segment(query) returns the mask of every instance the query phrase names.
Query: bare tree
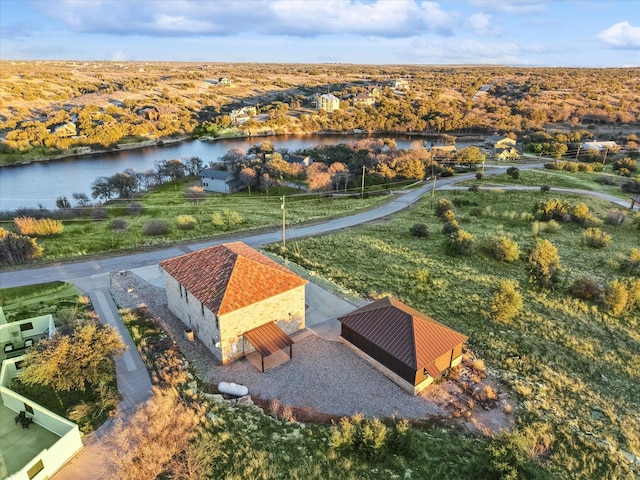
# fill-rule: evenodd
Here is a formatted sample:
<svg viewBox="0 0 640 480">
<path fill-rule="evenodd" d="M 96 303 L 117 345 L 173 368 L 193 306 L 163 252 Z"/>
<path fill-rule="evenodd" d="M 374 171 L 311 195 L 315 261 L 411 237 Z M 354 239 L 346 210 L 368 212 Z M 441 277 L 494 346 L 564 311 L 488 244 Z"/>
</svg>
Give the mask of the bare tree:
<svg viewBox="0 0 640 480">
<path fill-rule="evenodd" d="M 242 183 L 248 188 L 249 194 L 251 194 L 251 186 L 256 184 L 258 178 L 255 169 L 248 167 L 244 167 L 239 173 L 239 178 Z"/>
</svg>

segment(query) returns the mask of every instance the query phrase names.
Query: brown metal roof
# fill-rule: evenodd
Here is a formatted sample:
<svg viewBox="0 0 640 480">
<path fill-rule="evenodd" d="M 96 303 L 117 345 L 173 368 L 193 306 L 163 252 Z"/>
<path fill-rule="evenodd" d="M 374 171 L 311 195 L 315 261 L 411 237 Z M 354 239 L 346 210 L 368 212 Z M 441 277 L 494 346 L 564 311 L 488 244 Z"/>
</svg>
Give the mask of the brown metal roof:
<svg viewBox="0 0 640 480">
<path fill-rule="evenodd" d="M 390 297 L 386 297 L 359 309 L 338 319 L 342 324 L 368 340 L 414 370 L 426 368 L 432 376 L 436 377 L 439 373 L 433 362 L 439 357 L 465 341 L 467 337 L 397 300 Z"/>
<path fill-rule="evenodd" d="M 183 286 L 191 294 L 211 311 L 218 315 L 222 315 L 250 305 L 306 284 L 307 281 L 261 253 L 241 242 L 233 242 L 204 249 L 160 262 L 160 266 Z"/>
<path fill-rule="evenodd" d="M 244 333 L 245 337 L 261 355 L 262 357 L 266 357 L 280 350 L 282 350 L 290 346 L 294 343 L 292 339 L 273 322 L 272 322 L 253 329 Z"/>
</svg>

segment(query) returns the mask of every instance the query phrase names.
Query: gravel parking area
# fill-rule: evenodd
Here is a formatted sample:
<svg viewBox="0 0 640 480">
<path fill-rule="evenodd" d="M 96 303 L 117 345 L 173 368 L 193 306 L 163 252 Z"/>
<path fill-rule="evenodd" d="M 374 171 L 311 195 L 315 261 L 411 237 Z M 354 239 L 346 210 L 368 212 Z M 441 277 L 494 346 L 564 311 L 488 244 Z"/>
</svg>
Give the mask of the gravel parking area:
<svg viewBox="0 0 640 480">
<path fill-rule="evenodd" d="M 165 290 L 152 285 L 131 272 L 112 274 L 110 291 L 116 303 L 122 307 L 134 308 L 145 305 L 162 324 L 201 378 L 205 381 L 214 384 L 223 381 L 247 385 L 250 395 L 257 396 L 264 400 L 277 399 L 282 405 L 287 404 L 293 407 L 310 407 L 322 413 L 333 415 L 350 415 L 359 412 L 369 416 L 389 417 L 393 415 L 409 418 L 435 418 L 447 416 L 443 400 L 444 392 L 439 388 L 431 388 L 421 396 L 410 396 L 394 383 L 357 356 L 341 343 L 322 339 L 314 335 L 306 336 L 293 345 L 293 358 L 287 362 L 262 373 L 246 358 L 228 365 L 221 365 L 199 341 L 189 342 L 183 337 L 184 326 L 167 308 Z"/>
</svg>

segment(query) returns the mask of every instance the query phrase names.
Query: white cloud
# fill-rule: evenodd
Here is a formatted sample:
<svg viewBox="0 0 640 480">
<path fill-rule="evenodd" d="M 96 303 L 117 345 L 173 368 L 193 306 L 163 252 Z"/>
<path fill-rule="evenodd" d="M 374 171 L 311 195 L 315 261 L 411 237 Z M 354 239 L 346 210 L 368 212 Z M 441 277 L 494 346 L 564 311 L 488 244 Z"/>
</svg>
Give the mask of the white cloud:
<svg viewBox="0 0 640 480">
<path fill-rule="evenodd" d="M 246 0 L 242 1 L 222 0 L 211 1 L 187 0 L 36 0 L 40 11 L 46 15 L 61 20 L 74 30 L 82 32 L 147 35 L 151 36 L 232 35 L 243 33 L 254 33 L 308 37 L 321 35 L 360 34 L 392 38 L 411 37 L 425 31 L 449 36 L 453 32 L 459 14 L 454 10 L 457 6 L 445 2 L 446 10 L 438 3 L 430 1 L 402 0 Z"/>
<path fill-rule="evenodd" d="M 539 14 L 547 11 L 546 5 L 542 2 L 538 1 L 516 0 L 509 1 L 499 0 L 470 0 L 469 3 L 478 8 L 495 10 L 504 13 L 511 13 L 524 15 Z"/>
<path fill-rule="evenodd" d="M 494 26 L 494 24 L 491 19 L 491 15 L 479 12 L 474 14 L 469 18 L 468 23 L 469 27 L 476 33 L 480 35 L 496 35 L 500 32 L 498 28 Z"/>
<path fill-rule="evenodd" d="M 633 27 L 628 21 L 624 21 L 615 24 L 598 34 L 597 38 L 614 47 L 626 49 L 640 49 L 640 27 Z"/>
</svg>

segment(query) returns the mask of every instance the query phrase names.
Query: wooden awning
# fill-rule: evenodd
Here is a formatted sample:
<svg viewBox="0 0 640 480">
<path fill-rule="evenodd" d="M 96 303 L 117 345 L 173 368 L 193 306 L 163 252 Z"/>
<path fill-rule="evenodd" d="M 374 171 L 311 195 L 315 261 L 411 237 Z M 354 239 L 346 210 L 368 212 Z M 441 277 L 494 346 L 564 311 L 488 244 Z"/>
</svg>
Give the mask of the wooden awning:
<svg viewBox="0 0 640 480">
<path fill-rule="evenodd" d="M 244 333 L 244 337 L 250 342 L 262 358 L 262 370 L 264 373 L 264 358 L 269 356 L 279 351 L 289 347 L 289 357 L 292 358 L 292 346 L 294 342 L 288 335 L 273 322 L 272 322 L 250 330 Z"/>
</svg>

